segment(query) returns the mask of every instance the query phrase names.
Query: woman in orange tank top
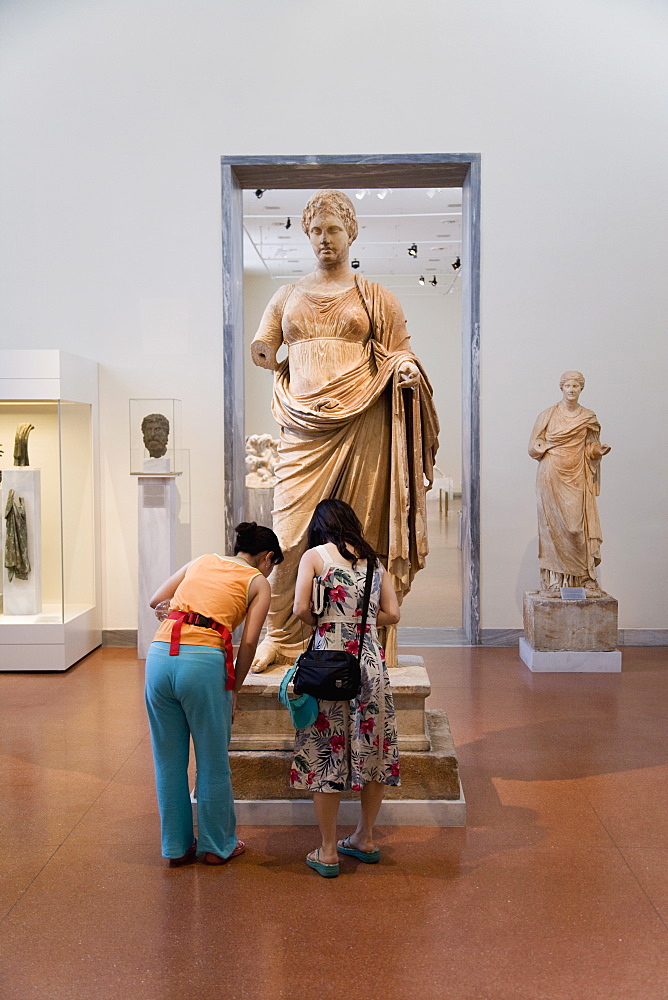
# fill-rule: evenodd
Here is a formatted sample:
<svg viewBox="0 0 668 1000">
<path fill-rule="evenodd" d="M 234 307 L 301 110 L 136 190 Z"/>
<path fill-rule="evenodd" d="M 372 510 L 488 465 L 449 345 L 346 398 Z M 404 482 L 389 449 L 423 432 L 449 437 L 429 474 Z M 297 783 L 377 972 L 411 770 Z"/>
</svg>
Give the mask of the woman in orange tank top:
<svg viewBox="0 0 668 1000">
<path fill-rule="evenodd" d="M 274 566 L 284 559 L 278 540 L 272 529 L 246 522 L 238 525 L 234 556 L 204 555 L 181 568 L 154 593 L 150 607 L 169 602 L 169 613 L 159 626 L 147 656 L 145 697 L 151 733 L 161 825 L 163 855 L 173 867 L 195 861 L 199 852 L 207 864 L 221 864 L 244 851 L 244 843 L 237 840 L 228 753 L 230 733 L 239 691 L 251 664 L 270 603 L 269 576 Z M 194 838 L 188 776 L 190 736 L 194 743 L 197 771 L 199 845 Z M 246 619 L 236 659 L 233 663 L 231 632 Z"/>
</svg>

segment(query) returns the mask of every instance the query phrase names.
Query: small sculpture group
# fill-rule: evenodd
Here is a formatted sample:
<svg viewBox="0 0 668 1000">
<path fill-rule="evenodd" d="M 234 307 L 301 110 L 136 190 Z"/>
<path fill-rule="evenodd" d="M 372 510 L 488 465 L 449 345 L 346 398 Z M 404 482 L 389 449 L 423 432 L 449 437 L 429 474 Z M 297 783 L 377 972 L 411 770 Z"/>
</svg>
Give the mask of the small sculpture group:
<svg viewBox="0 0 668 1000">
<path fill-rule="evenodd" d="M 278 452 L 279 440 L 275 439 L 269 434 L 253 434 L 246 437 L 246 455 L 245 462 L 247 473 L 245 480 L 246 487 L 253 488 L 270 488 L 276 485 L 275 467 L 278 461 Z"/>
</svg>

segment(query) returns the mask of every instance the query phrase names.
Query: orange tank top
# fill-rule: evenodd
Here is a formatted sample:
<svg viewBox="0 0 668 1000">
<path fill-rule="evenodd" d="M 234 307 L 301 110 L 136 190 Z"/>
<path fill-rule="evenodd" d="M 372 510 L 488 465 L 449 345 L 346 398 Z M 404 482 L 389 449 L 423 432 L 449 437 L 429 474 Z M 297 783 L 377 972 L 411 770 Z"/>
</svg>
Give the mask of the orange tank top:
<svg viewBox="0 0 668 1000">
<path fill-rule="evenodd" d="M 196 613 L 212 618 L 231 632 L 245 619 L 248 603 L 248 593 L 251 581 L 260 574 L 256 568 L 216 554 L 208 554 L 197 559 L 189 566 L 183 579 L 170 602 L 170 609 Z M 185 644 L 222 648 L 222 638 L 216 630 L 183 623 L 180 643 Z M 154 637 L 154 641 L 170 642 L 174 620 L 167 619 L 161 622 Z"/>
</svg>

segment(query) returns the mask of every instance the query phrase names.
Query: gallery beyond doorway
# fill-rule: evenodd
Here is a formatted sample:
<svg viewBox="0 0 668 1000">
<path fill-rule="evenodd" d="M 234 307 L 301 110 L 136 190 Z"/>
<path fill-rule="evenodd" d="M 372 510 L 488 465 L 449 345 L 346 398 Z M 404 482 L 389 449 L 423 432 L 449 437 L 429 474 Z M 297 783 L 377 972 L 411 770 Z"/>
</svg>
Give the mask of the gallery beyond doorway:
<svg viewBox="0 0 668 1000">
<path fill-rule="evenodd" d="M 479 634 L 479 389 L 478 371 L 479 305 L 479 155 L 426 154 L 413 156 L 335 157 L 224 157 L 222 161 L 223 217 L 225 502 L 226 532 L 243 516 L 245 504 L 244 336 L 243 332 L 244 292 L 244 192 L 265 192 L 276 201 L 291 205 L 289 194 L 328 187 L 355 190 L 357 199 L 379 191 L 422 191 L 433 198 L 434 192 L 455 192 L 461 203 L 454 202 L 461 227 L 461 272 L 455 275 L 461 283 L 461 350 L 462 356 L 461 411 L 461 517 L 449 531 L 451 548 L 456 535 L 461 545 L 462 629 L 436 626 L 420 630 L 431 635 L 427 645 L 462 641 L 476 644 Z M 436 284 L 436 274 L 428 274 L 430 262 L 435 273 L 439 266 L 425 255 L 437 251 L 426 244 L 434 241 L 425 235 L 424 253 L 414 277 L 416 283 Z M 449 497 L 439 490 L 440 503 L 428 505 L 442 519 L 444 502 L 452 498 L 452 484 Z M 293 206 L 283 223 L 300 225 Z M 432 526 L 432 548 L 444 541 L 435 537 Z M 287 260 L 286 254 L 277 250 L 276 261 Z M 440 248 L 450 251 L 456 240 Z M 396 288 L 400 299 L 409 293 Z M 442 205 L 432 215 L 444 214 Z M 415 641 L 406 636 L 403 643 Z"/>
</svg>

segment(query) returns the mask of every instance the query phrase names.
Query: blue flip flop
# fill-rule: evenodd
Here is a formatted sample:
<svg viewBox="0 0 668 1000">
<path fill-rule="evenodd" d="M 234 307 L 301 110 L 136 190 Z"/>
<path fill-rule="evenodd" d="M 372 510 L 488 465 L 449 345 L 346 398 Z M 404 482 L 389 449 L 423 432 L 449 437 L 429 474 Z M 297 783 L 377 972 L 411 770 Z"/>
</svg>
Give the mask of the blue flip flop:
<svg viewBox="0 0 668 1000">
<path fill-rule="evenodd" d="M 322 877 L 329 878 L 333 878 L 339 876 L 339 866 L 338 862 L 333 864 L 326 864 L 319 861 L 319 848 L 313 852 L 314 856 L 314 860 L 309 856 L 306 857 L 306 861 L 307 865 L 318 872 Z"/>
<path fill-rule="evenodd" d="M 379 862 L 380 858 L 380 849 L 376 849 L 372 851 L 366 852 L 357 849 L 350 845 L 350 838 L 346 837 L 341 843 L 337 845 L 337 851 L 343 854 L 349 855 L 367 864 L 375 864 Z"/>
</svg>

